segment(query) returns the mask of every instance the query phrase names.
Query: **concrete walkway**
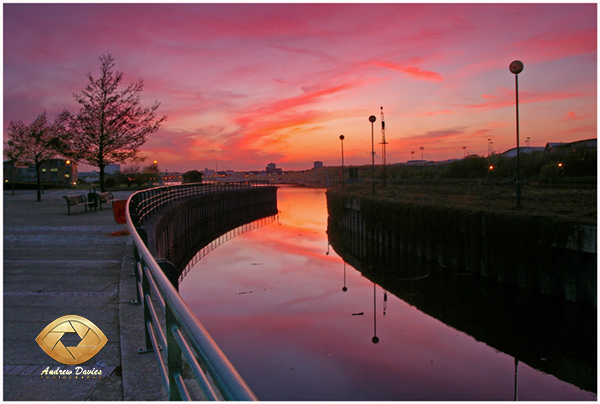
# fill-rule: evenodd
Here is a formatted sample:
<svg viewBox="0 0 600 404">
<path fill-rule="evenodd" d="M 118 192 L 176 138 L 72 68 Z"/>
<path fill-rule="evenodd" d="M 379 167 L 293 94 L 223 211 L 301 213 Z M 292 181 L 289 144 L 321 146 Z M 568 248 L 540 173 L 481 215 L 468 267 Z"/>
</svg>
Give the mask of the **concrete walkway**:
<svg viewBox="0 0 600 404">
<path fill-rule="evenodd" d="M 115 222 L 111 204 L 104 204 L 102 210 L 85 212 L 82 206 L 71 207 L 71 215 L 67 216 L 67 205 L 62 195 L 84 193 L 71 190 L 52 190 L 42 195 L 42 202 L 36 202 L 36 191 L 4 192 L 3 229 L 3 357 L 4 363 L 3 400 L 54 400 L 65 401 L 88 400 L 153 400 L 166 400 L 166 393 L 159 378 L 154 354 L 137 354 L 139 348 L 144 346 L 143 311 L 141 305 L 133 305 L 129 302 L 135 298 L 135 277 L 129 276 L 133 272 L 132 245 L 130 236 L 116 235 L 127 227 Z M 46 377 L 41 374 L 48 366 L 52 370 L 67 367 L 46 354 L 34 340 L 53 320 L 66 315 L 79 315 L 94 323 L 107 337 L 108 343 L 93 357 L 79 366 L 103 371 L 101 377 Z M 125 200 L 132 192 L 121 191 L 112 193 Z"/>
</svg>

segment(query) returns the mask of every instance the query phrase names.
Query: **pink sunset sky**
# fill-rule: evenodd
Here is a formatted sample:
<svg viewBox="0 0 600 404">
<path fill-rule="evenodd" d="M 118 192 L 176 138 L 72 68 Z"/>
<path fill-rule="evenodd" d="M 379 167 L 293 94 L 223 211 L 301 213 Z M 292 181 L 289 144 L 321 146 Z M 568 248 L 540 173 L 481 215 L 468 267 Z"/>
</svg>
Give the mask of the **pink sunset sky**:
<svg viewBox="0 0 600 404">
<path fill-rule="evenodd" d="M 412 4 L 269 4 L 33 4 L 3 4 L 4 129 L 10 120 L 32 121 L 45 110 L 52 118 L 64 108 L 75 114 L 80 108 L 73 98 L 87 83 L 86 72 L 98 77 L 100 54 L 111 53 L 127 84 L 143 78 L 142 105 L 162 102 L 158 113 L 169 118 L 141 149 L 149 161 L 158 160 L 160 170 L 179 171 L 211 169 L 260 170 L 272 162 L 282 169 L 309 169 L 317 159 L 327 165 L 341 165 L 340 134 L 344 134 L 345 165 L 362 165 L 371 163 L 371 125 L 367 117 L 375 115 L 376 162 L 381 162 L 380 106 L 384 107 L 388 164 L 419 158 L 421 146 L 426 160 L 462 158 L 465 145 L 469 154 L 487 155 L 489 138 L 496 153 L 515 147 L 515 76 L 507 69 L 512 60 L 521 60 L 525 67 L 519 75 L 520 124 L 521 146 L 529 136 L 531 146 L 544 146 L 547 142 L 570 141 L 597 137 L 597 7 L 596 3 Z"/>
</svg>

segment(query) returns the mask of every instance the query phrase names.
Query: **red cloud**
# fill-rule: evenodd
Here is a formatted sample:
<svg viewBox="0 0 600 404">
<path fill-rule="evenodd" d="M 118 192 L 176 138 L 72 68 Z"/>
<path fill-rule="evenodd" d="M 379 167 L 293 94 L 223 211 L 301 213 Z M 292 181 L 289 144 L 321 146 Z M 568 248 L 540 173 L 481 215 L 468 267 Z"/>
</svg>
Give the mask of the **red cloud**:
<svg viewBox="0 0 600 404">
<path fill-rule="evenodd" d="M 377 66 L 383 67 L 404 73 L 412 77 L 420 80 L 440 82 L 443 81 L 443 77 L 439 73 L 422 69 L 418 67 L 412 66 L 407 66 L 395 63 L 389 62 L 374 62 L 373 64 Z"/>
<path fill-rule="evenodd" d="M 466 104 L 465 107 L 472 109 L 476 109 L 491 110 L 503 108 L 515 105 L 515 95 L 514 91 L 505 88 L 500 90 L 500 94 L 496 96 L 486 95 L 481 97 L 487 100 L 480 103 L 474 104 Z M 547 93 L 543 92 L 527 92 L 519 91 L 519 104 L 530 103 L 556 101 L 585 96 L 590 94 L 570 92 L 565 91 L 559 92 L 551 92 Z"/>
<path fill-rule="evenodd" d="M 432 111 L 428 111 L 420 113 L 418 113 L 412 116 L 419 118 L 424 117 L 430 117 L 438 115 L 453 114 L 454 112 L 453 110 L 445 109 L 444 110 Z"/>
<path fill-rule="evenodd" d="M 243 148 L 260 146 L 259 142 L 268 140 L 270 145 L 283 142 L 289 133 L 302 131 L 306 126 L 316 124 L 331 119 L 336 119 L 344 114 L 337 111 L 303 110 L 303 108 L 314 104 L 329 96 L 338 94 L 363 85 L 364 81 L 357 81 L 324 87 L 320 86 L 304 87 L 302 94 L 295 96 L 252 106 L 240 112 L 239 116 L 235 121 L 241 128 L 244 137 L 240 139 L 236 147 Z M 282 134 L 282 130 L 286 130 L 286 134 Z"/>
</svg>

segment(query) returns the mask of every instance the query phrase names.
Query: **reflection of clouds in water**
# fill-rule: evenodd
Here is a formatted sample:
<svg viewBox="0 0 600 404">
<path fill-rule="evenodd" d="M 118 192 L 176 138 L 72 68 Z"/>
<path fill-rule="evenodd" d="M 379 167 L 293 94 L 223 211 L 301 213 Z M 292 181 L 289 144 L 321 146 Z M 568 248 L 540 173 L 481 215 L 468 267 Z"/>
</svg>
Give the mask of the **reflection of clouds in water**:
<svg viewBox="0 0 600 404">
<path fill-rule="evenodd" d="M 374 284 L 347 263 L 345 275 L 343 262 L 331 247 L 327 256 L 327 219 L 324 190 L 282 188 L 278 191 L 281 225 L 274 223 L 239 236 L 225 243 L 202 259 L 179 286 L 182 296 L 253 391 L 263 400 L 511 400 L 513 396 L 514 369 L 513 358 L 431 317 L 392 294 L 387 294 L 387 311 L 383 317 L 384 290 L 375 286 L 378 344 L 372 344 L 374 320 Z M 519 386 L 521 396 L 539 399 L 588 399 L 588 394 L 542 373 L 522 371 L 529 384 L 523 383 Z M 286 220 L 285 216 L 300 212 L 307 203 L 312 213 L 303 215 L 306 219 Z"/>
</svg>

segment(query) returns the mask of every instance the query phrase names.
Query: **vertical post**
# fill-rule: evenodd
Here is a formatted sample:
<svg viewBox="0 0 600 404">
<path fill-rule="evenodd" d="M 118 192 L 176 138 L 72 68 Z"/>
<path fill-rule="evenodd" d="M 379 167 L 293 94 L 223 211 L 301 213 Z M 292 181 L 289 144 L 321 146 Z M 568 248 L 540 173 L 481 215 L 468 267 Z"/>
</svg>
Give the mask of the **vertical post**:
<svg viewBox="0 0 600 404">
<path fill-rule="evenodd" d="M 150 313 L 150 309 L 146 301 L 146 296 L 150 296 L 150 283 L 146 274 L 146 269 L 143 261 L 141 262 L 142 276 L 142 293 L 141 300 L 143 305 L 144 315 L 144 319 L 145 341 L 146 345 L 145 348 L 140 348 L 138 353 L 154 352 L 152 341 L 148 328 L 148 323 L 153 321 Z"/>
<path fill-rule="evenodd" d="M 516 101 L 516 133 L 517 155 L 517 207 L 521 207 L 521 191 L 520 170 L 520 141 L 519 136 L 520 138 L 519 123 L 519 109 L 518 86 L 518 74 L 515 74 Z"/>
<path fill-rule="evenodd" d="M 339 136 L 339 138 L 341 141 L 341 148 L 342 166 L 342 182 L 343 188 L 345 188 L 344 171 L 344 159 L 343 144 L 344 136 L 343 134 Z"/>
<path fill-rule="evenodd" d="M 374 122 L 376 121 L 376 117 L 372 114 L 369 118 L 370 123 L 371 121 L 372 135 L 372 193 L 375 194 L 375 168 L 374 159 L 375 155 L 374 148 Z"/>
<path fill-rule="evenodd" d="M 169 386 L 169 401 L 183 401 L 177 385 L 176 379 L 182 372 L 182 352 L 172 330 L 178 328 L 178 324 L 170 306 L 170 304 L 166 304 L 165 311 L 166 332 L 167 348 L 167 363 Z"/>
<path fill-rule="evenodd" d="M 518 75 L 523 69 L 523 64 L 520 60 L 515 60 L 510 64 L 509 69 L 515 76 L 516 102 L 516 137 L 517 149 L 516 147 L 517 155 L 517 208 L 521 208 L 521 194 L 520 171 L 520 157 L 519 134 L 519 111 L 518 84 Z"/>
</svg>

